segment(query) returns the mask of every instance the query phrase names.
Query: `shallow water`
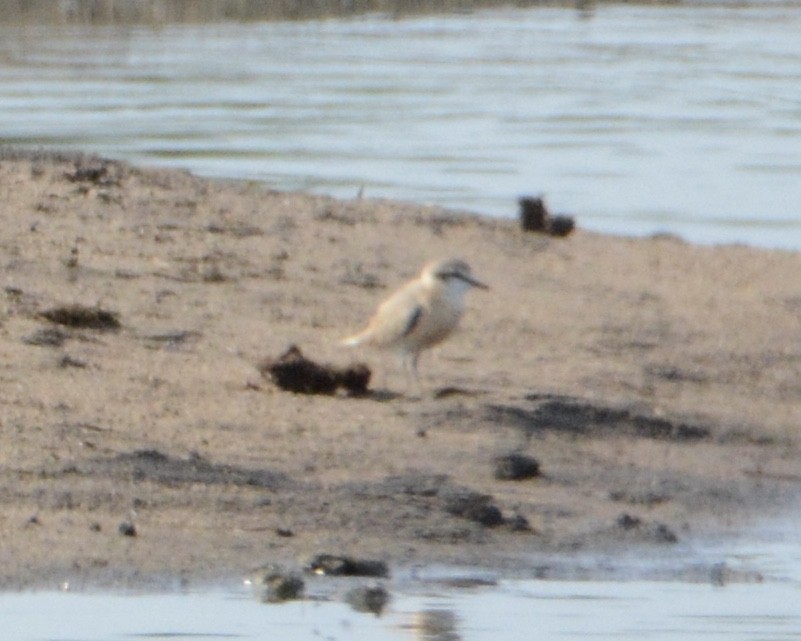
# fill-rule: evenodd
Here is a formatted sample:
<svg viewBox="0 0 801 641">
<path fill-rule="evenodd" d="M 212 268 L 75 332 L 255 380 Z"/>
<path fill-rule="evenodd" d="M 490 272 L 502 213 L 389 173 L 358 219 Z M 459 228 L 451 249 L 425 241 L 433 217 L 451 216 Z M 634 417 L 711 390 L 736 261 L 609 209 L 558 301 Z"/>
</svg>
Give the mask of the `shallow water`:
<svg viewBox="0 0 801 641">
<path fill-rule="evenodd" d="M 380 617 L 351 610 L 347 605 L 334 601 L 263 604 L 248 593 L 224 592 L 150 595 L 106 595 L 47 593 L 3 595 L 0 599 L 0 609 L 6 641 L 108 641 L 130 639 L 281 639 L 285 641 L 311 639 L 388 641 L 396 639 L 417 639 L 421 641 L 567 639 L 591 637 L 597 639 L 695 639 L 756 640 L 797 639 L 801 632 L 798 586 L 776 583 L 719 587 L 703 584 L 636 582 L 623 583 L 516 581 L 487 587 L 421 594 L 396 594 L 387 611 Z"/>
<path fill-rule="evenodd" d="M 133 639 L 247 639 L 382 641 L 411 638 L 420 641 L 520 641 L 581 638 L 654 640 L 699 639 L 738 641 L 793 639 L 801 638 L 801 539 L 791 523 L 735 545 L 700 544 L 666 554 L 661 562 L 687 576 L 687 569 L 701 566 L 710 572 L 691 572 L 699 582 L 630 580 L 614 581 L 503 580 L 467 588 L 453 588 L 455 578 L 492 579 L 491 573 L 430 568 L 394 578 L 388 585 L 392 598 L 380 617 L 355 611 L 341 600 L 342 592 L 365 581 L 324 579 L 309 582 L 310 600 L 264 605 L 252 590 L 243 586 L 201 592 L 100 594 L 45 591 L 0 595 L 0 615 L 4 641 L 121 641 Z M 650 559 L 631 559 L 630 576 L 654 571 Z M 750 577 L 750 582 L 729 583 L 725 576 Z"/>
<path fill-rule="evenodd" d="M 311 22 L 147 27 L 0 27 L 0 143 L 87 150 L 140 163 L 186 167 L 201 174 L 263 180 L 276 187 L 353 196 L 363 187 L 367 196 L 392 197 L 499 215 L 515 216 L 518 195 L 545 193 L 553 210 L 575 214 L 585 228 L 634 234 L 668 231 L 699 242 L 743 242 L 772 247 L 801 248 L 801 11 L 793 2 L 757 2 L 664 6 L 610 5 L 586 13 L 567 8 L 532 8 L 390 21 L 379 17 Z"/>
</svg>

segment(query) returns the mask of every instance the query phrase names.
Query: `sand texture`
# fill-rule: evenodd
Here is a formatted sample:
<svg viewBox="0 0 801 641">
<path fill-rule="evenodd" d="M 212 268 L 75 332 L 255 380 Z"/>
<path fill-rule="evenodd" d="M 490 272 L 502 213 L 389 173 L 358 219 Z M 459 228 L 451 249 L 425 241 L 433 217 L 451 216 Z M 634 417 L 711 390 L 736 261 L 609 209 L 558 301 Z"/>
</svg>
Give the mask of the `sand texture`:
<svg viewBox="0 0 801 641">
<path fill-rule="evenodd" d="M 507 573 L 556 573 L 578 555 L 669 554 L 695 540 L 738 535 L 797 509 L 801 476 L 801 254 L 737 246 L 699 247 L 668 236 L 638 239 L 600 235 L 579 229 L 564 239 L 522 232 L 516 222 L 368 198 L 347 200 L 272 191 L 259 184 L 205 180 L 180 171 L 141 169 L 97 158 L 7 152 L 0 160 L 2 288 L 0 298 L 0 585 L 9 586 L 213 581 L 239 575 L 265 562 L 299 563 L 312 554 L 330 552 L 386 561 L 392 568 L 436 563 L 485 565 Z M 338 346 L 339 339 L 361 328 L 379 302 L 433 257 L 463 257 L 491 290 L 470 292 L 460 331 L 421 359 L 422 394 L 409 384 L 393 354 Z M 361 360 L 373 370 L 369 394 L 361 396 L 297 394 L 279 390 L 258 368 L 294 344 L 316 362 L 344 367 Z"/>
</svg>

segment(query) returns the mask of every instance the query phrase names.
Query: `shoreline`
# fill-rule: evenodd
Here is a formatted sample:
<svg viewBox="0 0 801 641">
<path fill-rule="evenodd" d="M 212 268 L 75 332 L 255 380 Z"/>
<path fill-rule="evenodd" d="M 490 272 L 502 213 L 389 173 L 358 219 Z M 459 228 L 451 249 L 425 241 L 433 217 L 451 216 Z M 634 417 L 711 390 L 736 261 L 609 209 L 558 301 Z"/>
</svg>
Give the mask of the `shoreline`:
<svg viewBox="0 0 801 641">
<path fill-rule="evenodd" d="M 310 555 L 330 553 L 380 560 L 398 568 L 432 565 L 490 567 L 504 576 L 568 576 L 571 559 L 595 558 L 597 567 L 574 566 L 575 575 L 588 576 L 632 553 L 660 558 L 706 537 L 730 537 L 798 506 L 800 472 L 797 409 L 801 400 L 801 297 L 794 285 L 801 270 L 801 253 L 736 246 L 695 246 L 670 237 L 622 238 L 578 230 L 564 239 L 522 232 L 517 222 L 382 200 L 350 200 L 275 191 L 251 183 L 200 178 L 180 170 L 146 169 L 90 156 L 8 151 L 0 157 L 5 278 L 0 334 L 3 355 L 0 430 L 0 528 L 4 541 L 0 586 L 9 590 L 62 584 L 112 587 L 212 583 L 273 561 L 294 566 Z M 394 359 L 373 351 L 344 352 L 336 342 L 360 326 L 380 300 L 434 256 L 464 256 L 491 291 L 470 293 L 461 331 L 420 360 L 425 396 L 408 396 Z M 315 361 L 344 366 L 358 359 L 370 365 L 374 393 L 364 397 L 288 394 L 261 376 L 257 364 L 282 353 L 292 343 Z M 536 459 L 540 472 L 525 480 L 498 479 L 496 457 L 512 453 Z M 70 325 L 58 314 L 66 307 L 108 312 L 120 325 Z"/>
<path fill-rule="evenodd" d="M 383 15 L 397 19 L 420 15 L 475 11 L 496 8 L 546 5 L 538 2 L 518 3 L 509 0 L 439 0 L 435 2 L 415 0 L 362 0 L 358 2 L 326 3 L 304 0 L 289 0 L 271 3 L 245 3 L 228 0 L 181 0 L 119 3 L 112 0 L 77 0 L 71 3 L 30 3 L 26 5 L 16 2 L 4 2 L 0 0 L 0 14 L 6 22 L 14 24 L 35 24 L 43 22 L 51 24 L 118 25 L 143 25 L 160 26 L 172 24 L 197 24 L 223 22 L 293 21 L 355 18 L 366 15 Z M 564 6 L 574 6 L 566 2 Z"/>
<path fill-rule="evenodd" d="M 114 0 L 75 0 L 71 3 L 33 2 L 25 4 L 0 0 L 0 15 L 6 24 L 18 26 L 50 25 L 137 26 L 158 28 L 170 25 L 193 25 L 233 22 L 293 22 L 313 20 L 351 19 L 368 16 L 381 16 L 391 20 L 437 15 L 464 13 L 492 10 L 562 7 L 575 10 L 580 15 L 590 15 L 596 8 L 616 4 L 610 0 L 601 0 L 593 3 L 571 0 L 363 0 L 357 2 L 334 2 L 322 3 L 311 0 L 285 0 L 281 2 L 256 4 L 229 0 L 152 0 L 146 3 L 134 2 L 121 3 Z M 637 4 L 644 6 L 674 6 L 681 3 L 677 0 L 637 0 Z"/>
</svg>

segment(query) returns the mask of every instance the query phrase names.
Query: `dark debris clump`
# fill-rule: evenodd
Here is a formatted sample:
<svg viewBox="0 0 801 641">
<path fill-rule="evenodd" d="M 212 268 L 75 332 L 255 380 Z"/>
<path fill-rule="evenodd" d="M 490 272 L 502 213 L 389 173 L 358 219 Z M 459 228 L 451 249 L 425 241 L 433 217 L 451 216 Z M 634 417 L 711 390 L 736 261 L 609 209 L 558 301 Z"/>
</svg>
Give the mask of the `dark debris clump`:
<svg viewBox="0 0 801 641">
<path fill-rule="evenodd" d="M 56 324 L 74 328 L 80 328 L 100 330 L 120 330 L 121 324 L 117 314 L 99 307 L 89 307 L 78 304 L 70 304 L 52 308 L 41 313 L 42 317 Z"/>
<path fill-rule="evenodd" d="M 276 359 L 266 359 L 259 364 L 258 369 L 264 377 L 270 380 L 281 389 L 295 393 L 333 395 L 341 388 L 353 396 L 367 394 L 371 371 L 365 364 L 359 363 L 343 368 L 318 363 L 306 357 L 297 346 L 292 345 Z"/>
<path fill-rule="evenodd" d="M 527 232 L 537 232 L 557 237 L 563 237 L 569 235 L 575 228 L 575 221 L 572 216 L 550 214 L 542 197 L 521 197 L 519 200 L 521 228 Z"/>
<path fill-rule="evenodd" d="M 362 559 L 323 553 L 313 557 L 306 567 L 307 571 L 314 574 L 330 576 L 355 576 L 381 578 L 389 577 L 389 569 L 386 563 L 380 560 Z"/>
</svg>

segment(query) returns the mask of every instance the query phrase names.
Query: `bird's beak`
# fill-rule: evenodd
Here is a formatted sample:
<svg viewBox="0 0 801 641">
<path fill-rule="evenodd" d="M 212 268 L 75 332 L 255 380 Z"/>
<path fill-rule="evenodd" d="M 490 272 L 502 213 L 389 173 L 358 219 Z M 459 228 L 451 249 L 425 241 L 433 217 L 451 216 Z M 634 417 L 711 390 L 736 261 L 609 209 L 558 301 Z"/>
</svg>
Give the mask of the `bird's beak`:
<svg viewBox="0 0 801 641">
<path fill-rule="evenodd" d="M 490 290 L 489 286 L 471 277 L 466 277 L 464 280 L 474 287 L 486 290 Z"/>
</svg>

